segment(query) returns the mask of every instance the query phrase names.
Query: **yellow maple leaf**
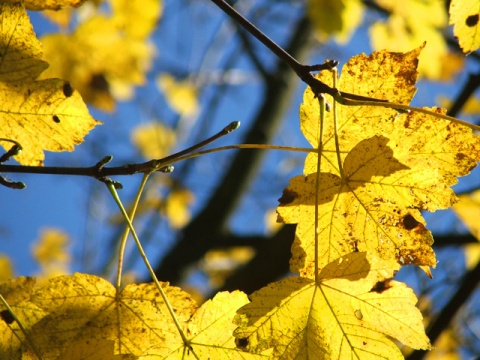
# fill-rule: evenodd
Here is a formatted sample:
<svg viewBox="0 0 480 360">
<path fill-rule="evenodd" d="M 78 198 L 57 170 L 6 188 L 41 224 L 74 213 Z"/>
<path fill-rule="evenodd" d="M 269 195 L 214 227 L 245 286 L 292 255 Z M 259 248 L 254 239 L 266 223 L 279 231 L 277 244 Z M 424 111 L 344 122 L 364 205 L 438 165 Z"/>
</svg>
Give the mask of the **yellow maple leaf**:
<svg viewBox="0 0 480 360">
<path fill-rule="evenodd" d="M 120 25 L 113 18 L 98 14 L 95 14 L 79 25 L 72 34 L 50 34 L 41 38 L 45 51 L 45 57 L 52 66 L 44 73 L 44 76 L 70 79 L 73 85 L 82 95 L 86 101 L 106 111 L 112 111 L 114 107 L 114 99 L 127 100 L 133 93 L 133 87 L 144 84 L 146 80 L 145 72 L 149 69 L 154 53 L 154 48 L 152 44 L 144 39 L 127 36 Z"/>
<path fill-rule="evenodd" d="M 163 8 L 163 2 L 158 0 L 144 0 L 140 2 L 128 0 L 111 0 L 111 4 L 113 12 L 113 16 L 112 20 L 127 33 L 127 36 L 141 39 L 145 39 L 149 37 L 157 25 L 158 19 L 161 17 Z"/>
<path fill-rule="evenodd" d="M 195 85 L 188 80 L 178 81 L 171 75 L 166 73 L 164 74 L 160 74 L 157 79 L 157 85 L 163 92 L 170 107 L 179 114 L 186 116 L 193 116 L 199 111 L 198 96 L 198 91 Z"/>
<path fill-rule="evenodd" d="M 14 277 L 14 270 L 9 256 L 5 254 L 0 253 L 0 284 Z"/>
<path fill-rule="evenodd" d="M 183 346 L 183 342 L 159 293 L 154 284 L 129 284 L 118 294 L 109 282 L 93 275 L 76 274 L 72 276 L 62 276 L 50 280 L 48 285 L 37 290 L 31 297 L 30 302 L 49 314 L 31 328 L 30 335 L 43 358 L 66 359 L 75 348 L 79 351 L 88 351 L 86 347 L 91 348 L 100 347 L 108 340 L 114 341 L 115 354 L 127 354 L 137 356 L 147 356 L 164 359 L 172 350 Z M 181 325 L 185 325 L 196 309 L 196 305 L 189 295 L 177 288 L 163 282 L 162 287 L 174 307 L 177 318 Z M 32 352 L 26 350 L 27 354 Z"/>
<path fill-rule="evenodd" d="M 35 305 L 30 302 L 30 297 L 34 291 L 35 279 L 30 277 L 19 277 L 0 284 L 0 292 L 14 312 L 26 331 L 29 331 L 33 325 L 42 319 L 47 313 Z M 0 325 L 0 359 L 21 359 L 22 349 L 26 340 L 17 323 L 2 303 L 0 303 L 0 312 L 1 316 Z"/>
<path fill-rule="evenodd" d="M 315 30 L 315 34 L 319 40 L 323 42 L 327 40 L 329 36 L 334 36 L 339 43 L 346 43 L 359 25 L 363 18 L 364 7 L 361 1 L 357 0 L 340 0 L 336 1 L 322 0 L 309 0 L 307 4 L 307 12 Z"/>
<path fill-rule="evenodd" d="M 152 122 L 150 123 L 138 125 L 133 131 L 131 137 L 132 142 L 140 151 L 143 156 L 148 159 L 161 159 L 169 154 L 176 142 L 176 135 L 174 130 L 167 126 L 159 122 Z"/>
<path fill-rule="evenodd" d="M 54 151 L 71 151 L 97 123 L 90 115 L 87 108 L 78 92 L 74 90 L 68 82 L 58 79 L 47 79 L 40 81 L 35 80 L 49 64 L 41 60 L 43 48 L 36 38 L 24 8 L 21 2 L 3 2 L 0 6 L 0 19 L 2 23 L 0 49 L 2 56 L 2 61 L 0 65 L 0 95 L 4 100 L 0 107 L 0 137 L 18 141 L 22 146 L 24 151 L 15 158 L 24 165 L 42 165 L 44 157 L 43 150 Z"/>
<path fill-rule="evenodd" d="M 417 300 L 412 290 L 403 284 L 389 279 L 393 276 L 392 264 L 377 260 L 369 261 L 364 253 L 351 253 L 327 265 L 320 274 L 317 283 L 308 278 L 292 277 L 273 283 L 251 295 L 251 302 L 238 311 L 234 321 L 239 326 L 234 334 L 241 346 L 254 353 L 273 348 L 273 358 L 278 359 L 348 359 L 352 358 L 365 359 L 385 358 L 392 359 L 403 359 L 402 354 L 390 337 L 398 340 L 407 346 L 418 349 L 430 349 L 430 343 L 424 332 L 421 313 L 415 306 Z"/>
<path fill-rule="evenodd" d="M 32 252 L 33 256 L 40 266 L 40 272 L 36 275 L 38 283 L 42 285 L 50 278 L 66 274 L 70 272 L 69 268 L 70 262 L 70 254 L 68 251 L 69 238 L 67 234 L 57 229 L 52 228 L 48 228 L 41 231 L 39 238 L 32 247 Z"/>
<path fill-rule="evenodd" d="M 187 189 L 176 189 L 172 191 L 169 195 L 166 200 L 165 212 L 169 222 L 171 226 L 177 229 L 181 228 L 189 222 L 190 218 L 190 212 L 189 207 L 194 201 L 194 196 L 192 192 Z"/>
<path fill-rule="evenodd" d="M 78 7 L 82 5 L 86 0 L 25 0 L 25 5 L 26 9 L 31 10 L 48 10 L 46 9 L 53 10 L 59 10 L 65 7 Z"/>
<path fill-rule="evenodd" d="M 221 292 L 215 295 L 213 299 L 207 301 L 197 310 L 188 324 L 186 333 L 192 349 L 185 355 L 185 349 L 183 346 L 174 353 L 171 354 L 169 358 L 195 359 L 263 359 L 270 357 L 264 354 L 257 355 L 244 352 L 236 347 L 235 340 L 233 333 L 236 327 L 232 322 L 235 312 L 242 306 L 249 302 L 247 295 L 240 291 L 235 291 L 231 293 L 227 292 Z"/>
<path fill-rule="evenodd" d="M 426 228 L 420 210 L 433 211 L 451 206 L 457 200 L 450 186 L 456 183 L 457 176 L 465 175 L 475 166 L 480 157 L 480 140 L 469 128 L 417 112 L 399 114 L 394 110 L 371 106 L 355 107 L 337 105 L 340 167 L 338 163 L 332 112 L 327 112 L 325 117 L 321 168 L 317 193 L 317 155 L 311 152 L 307 157 L 304 169 L 305 176 L 296 176 L 285 190 L 277 209 L 280 222 L 297 223 L 296 236 L 292 249 L 291 270 L 307 276 L 314 276 L 315 233 L 318 234 L 318 265 L 320 269 L 334 259 L 352 251 L 367 251 L 386 259 L 395 259 L 402 265 L 412 264 L 435 267 L 436 261 L 431 245 L 434 239 Z M 343 68 L 338 88 L 346 92 L 408 104 L 415 93 L 419 49 L 406 53 L 376 52 L 369 56 L 363 55 L 355 56 Z M 300 111 L 301 128 L 308 141 L 318 148 L 319 118 L 318 98 L 307 88 Z M 315 206 L 318 206 L 318 227 L 315 231 Z M 322 74 L 320 78 L 327 83 L 332 83 L 329 75 Z"/>
<path fill-rule="evenodd" d="M 376 2 L 390 13 L 386 22 L 376 22 L 369 28 L 373 50 L 407 51 L 426 41 L 427 45 L 422 53 L 420 59 L 424 59 L 419 66 L 419 71 L 421 75 L 433 80 L 448 80 L 462 67 L 449 67 L 448 63 L 461 61 L 449 52 L 441 30 L 447 23 L 447 15 L 442 1 L 435 0 L 431 1 L 411 0 L 400 2 L 393 0 L 377 0 Z"/>
<path fill-rule="evenodd" d="M 452 0 L 450 4 L 450 19 L 449 24 L 454 25 L 454 34 L 459 40 L 460 46 L 465 53 L 469 53 L 476 50 L 480 47 L 480 0 Z"/>
</svg>

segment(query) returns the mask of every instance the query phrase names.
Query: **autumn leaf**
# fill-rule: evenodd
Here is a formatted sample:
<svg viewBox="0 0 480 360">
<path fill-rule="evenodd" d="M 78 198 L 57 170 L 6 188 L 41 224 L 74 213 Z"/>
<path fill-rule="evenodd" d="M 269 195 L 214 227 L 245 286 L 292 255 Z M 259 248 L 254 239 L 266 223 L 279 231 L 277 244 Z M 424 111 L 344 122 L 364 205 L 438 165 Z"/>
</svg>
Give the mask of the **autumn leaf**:
<svg viewBox="0 0 480 360">
<path fill-rule="evenodd" d="M 65 7 L 78 7 L 82 5 L 86 0 L 25 0 L 25 5 L 26 9 L 31 10 L 59 10 Z"/>
<path fill-rule="evenodd" d="M 479 22 L 480 18 L 480 0 L 452 0 L 450 4 L 450 19 L 449 23 L 454 25 L 454 36 L 459 39 L 460 46 L 465 53 L 469 53 L 476 50 L 480 47 L 480 26 Z"/>
<path fill-rule="evenodd" d="M 75 145 L 83 141 L 84 136 L 98 123 L 90 116 L 87 108 L 78 92 L 73 89 L 69 83 L 63 80 L 55 79 L 35 80 L 49 64 L 42 60 L 42 47 L 36 38 L 24 8 L 21 2 L 3 2 L 0 6 L 0 20 L 2 24 L 0 49 L 2 56 L 2 61 L 0 65 L 0 94 L 3 99 L 7 99 L 0 107 L 0 137 L 17 141 L 23 146 L 23 152 L 15 158 L 23 165 L 42 165 L 44 157 L 43 150 L 54 151 L 72 151 Z"/>
<path fill-rule="evenodd" d="M 314 27 L 315 34 L 320 41 L 324 42 L 328 40 L 328 37 L 333 35 L 339 43 L 346 43 L 350 38 L 353 33 L 360 24 L 363 18 L 364 7 L 361 1 L 357 0 L 340 0 L 336 1 L 322 0 L 309 0 L 307 10 L 308 15 Z"/>
<path fill-rule="evenodd" d="M 154 52 L 154 46 L 147 38 L 153 30 L 153 25 L 158 21 L 161 14 L 161 3 L 152 1 L 142 3 L 142 7 L 134 6 L 127 2 L 118 0 L 112 3 L 112 13 L 110 17 L 99 12 L 95 12 L 87 18 L 70 34 L 53 34 L 44 36 L 41 40 L 45 48 L 45 57 L 52 66 L 43 76 L 64 78 L 71 80 L 72 84 L 82 95 L 86 101 L 105 111 L 112 111 L 115 107 L 115 100 L 126 100 L 132 98 L 134 91 L 134 86 L 143 85 L 146 80 L 146 72 L 150 67 Z"/>
<path fill-rule="evenodd" d="M 159 122 L 152 122 L 139 125 L 133 130 L 131 137 L 132 142 L 140 151 L 143 156 L 148 159 L 159 159 L 167 156 L 172 149 L 177 140 L 175 132 L 173 129 Z"/>
<path fill-rule="evenodd" d="M 233 332 L 236 326 L 232 322 L 235 312 L 249 301 L 246 295 L 240 291 L 218 293 L 213 299 L 206 302 L 198 309 L 192 298 L 181 290 L 166 283 L 161 284 L 189 345 L 184 341 L 155 285 L 151 284 L 127 285 L 119 294 L 109 282 L 93 275 L 76 274 L 72 276 L 62 276 L 51 279 L 47 285 L 37 289 L 33 278 L 19 278 L 0 285 L 0 291 L 27 327 L 31 341 L 44 359 L 131 359 L 152 357 L 158 359 L 208 359 L 257 359 L 266 358 L 270 351 L 257 355 L 247 353 L 237 348 Z M 18 330 L 9 320 L 0 323 L 3 328 L 0 346 L 0 355 L 13 354 L 9 359 L 33 359 L 35 355 L 21 336 L 10 347 L 4 348 L 11 338 L 17 335 Z"/>
<path fill-rule="evenodd" d="M 169 74 L 160 74 L 157 79 L 157 86 L 162 90 L 169 105 L 173 110 L 182 115 L 187 116 L 194 116 L 198 111 L 199 107 L 197 89 L 195 85 L 188 80 L 178 81 L 172 76 Z"/>
<path fill-rule="evenodd" d="M 333 112 L 326 112 L 318 193 L 316 189 L 317 158 L 315 152 L 307 156 L 304 169 L 305 176 L 296 176 L 285 190 L 277 210 L 280 222 L 297 223 L 296 236 L 292 249 L 291 270 L 310 277 L 314 275 L 315 221 L 315 206 L 318 206 L 318 265 L 320 269 L 332 261 L 352 251 L 366 251 L 386 259 L 395 259 L 402 265 L 412 264 L 435 267 L 436 261 L 432 247 L 433 239 L 420 212 L 421 210 L 434 211 L 451 206 L 457 200 L 450 186 L 457 182 L 457 176 L 463 176 L 473 169 L 480 158 L 480 140 L 469 128 L 417 112 L 399 114 L 396 110 L 367 106 L 342 106 L 338 104 L 337 122 L 341 168 L 338 164 L 334 133 Z M 369 56 L 361 55 L 352 58 L 343 68 L 338 87 L 343 91 L 408 105 L 415 92 L 416 66 L 421 48 L 407 53 L 376 52 Z M 301 128 L 308 141 L 318 148 L 319 118 L 318 98 L 307 88 L 300 111 Z M 331 84 L 330 76 L 322 73 L 321 80 Z M 439 108 L 431 111 L 445 112 Z"/>
<path fill-rule="evenodd" d="M 34 291 L 35 279 L 30 277 L 19 277 L 0 284 L 0 293 L 4 298 L 13 310 L 16 316 L 22 324 L 25 330 L 29 331 L 33 325 L 42 319 L 47 313 L 37 306 L 30 302 L 30 298 Z M 21 359 L 22 349 L 26 341 L 24 336 L 17 323 L 3 304 L 0 304 L 0 359 Z"/>
<path fill-rule="evenodd" d="M 175 355 L 179 356 L 183 354 L 182 359 L 262 359 L 270 358 L 267 356 L 250 354 L 241 350 L 236 347 L 235 340 L 232 334 L 236 327 L 232 321 L 236 311 L 242 306 L 249 302 L 247 295 L 240 291 L 235 291 L 231 293 L 227 292 L 219 292 L 213 299 L 206 302 L 196 311 L 189 323 L 186 332 L 192 349 L 185 355 L 185 347 L 179 348 L 176 353 L 171 355 L 172 358 L 177 358 Z"/>
<path fill-rule="evenodd" d="M 163 301 L 154 284 L 132 284 L 127 286 L 118 294 L 109 282 L 93 275 L 76 274 L 72 277 L 64 276 L 51 279 L 48 285 L 36 291 L 31 298 L 31 303 L 49 314 L 31 328 L 30 336 L 44 358 L 64 358 L 75 349 L 80 352 L 84 352 L 91 348 L 100 347 L 110 340 L 114 342 L 115 354 L 124 354 L 165 358 L 171 350 L 182 346 L 183 342 Z M 164 283 L 162 287 L 170 300 L 174 305 L 175 312 L 180 324 L 184 324 L 190 319 L 196 308 L 194 301 L 188 295 L 177 288 Z"/>
<path fill-rule="evenodd" d="M 40 266 L 40 271 L 38 275 L 36 275 L 38 283 L 42 285 L 50 278 L 62 275 L 69 273 L 70 258 L 70 254 L 68 251 L 69 238 L 67 234 L 55 228 L 46 228 L 41 231 L 39 238 L 32 246 L 32 254 L 34 258 Z"/>
<path fill-rule="evenodd" d="M 395 359 L 404 359 L 391 337 L 410 347 L 418 349 L 430 349 L 429 341 L 424 332 L 421 313 L 414 305 L 417 301 L 413 291 L 403 284 L 389 279 L 393 275 L 392 264 L 381 260 L 369 261 L 365 253 L 349 253 L 327 265 L 320 274 L 317 284 L 311 279 L 299 277 L 290 277 L 269 285 L 251 295 L 251 302 L 239 310 L 234 320 L 239 327 L 234 332 L 238 344 L 254 353 L 273 348 L 272 356 L 276 359 L 345 359 L 349 358 L 368 359 L 382 358 Z"/>
<path fill-rule="evenodd" d="M 376 21 L 370 27 L 369 31 L 371 38 L 371 42 L 373 50 L 407 51 L 424 42 L 428 43 L 420 56 L 421 62 L 418 68 L 421 75 L 433 80 L 450 80 L 461 66 L 449 66 L 453 63 L 458 65 L 461 58 L 450 53 L 446 42 L 440 30 L 447 25 L 447 16 L 444 4 L 440 1 L 430 1 L 408 0 L 400 2 L 393 0 L 377 0 L 376 3 L 389 14 L 385 21 Z"/>
</svg>

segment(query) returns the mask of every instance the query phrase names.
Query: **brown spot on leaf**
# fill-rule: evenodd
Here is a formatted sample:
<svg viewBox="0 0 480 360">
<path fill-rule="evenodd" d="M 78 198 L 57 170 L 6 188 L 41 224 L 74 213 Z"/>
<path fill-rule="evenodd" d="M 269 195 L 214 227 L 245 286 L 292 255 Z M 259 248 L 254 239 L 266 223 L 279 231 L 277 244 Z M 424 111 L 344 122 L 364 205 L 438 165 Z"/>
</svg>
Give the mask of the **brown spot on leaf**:
<svg viewBox="0 0 480 360">
<path fill-rule="evenodd" d="M 388 280 L 377 282 L 370 291 L 371 292 L 376 292 L 380 294 L 384 292 L 384 291 L 388 289 L 392 286 L 390 282 L 391 282 L 391 279 L 386 279 Z"/>
<path fill-rule="evenodd" d="M 477 25 L 479 20 L 479 14 L 474 14 L 476 15 L 471 15 L 467 17 L 466 21 L 466 25 L 469 27 L 473 27 Z"/>
<path fill-rule="evenodd" d="M 66 81 L 63 86 L 63 92 L 66 97 L 68 97 L 72 96 L 74 90 L 73 89 L 71 85 L 68 81 Z"/>
<path fill-rule="evenodd" d="M 57 115 L 53 115 L 53 117 L 52 117 L 54 122 L 56 123 L 60 123 L 60 119 Z"/>
<path fill-rule="evenodd" d="M 290 203 L 294 201 L 298 195 L 297 193 L 288 189 L 284 189 L 284 190 L 281 197 L 278 200 L 280 204 L 281 205 L 285 205 Z"/>
<path fill-rule="evenodd" d="M 462 153 L 457 153 L 456 156 L 456 160 L 459 161 L 460 161 L 466 158 L 466 155 Z"/>
<path fill-rule="evenodd" d="M 0 312 L 0 317 L 4 320 L 6 324 L 11 324 L 14 320 L 14 319 L 11 313 L 7 310 L 4 310 Z"/>
<path fill-rule="evenodd" d="M 412 215 L 408 214 L 403 218 L 403 225 L 406 230 L 411 230 L 415 228 L 419 223 Z"/>
<path fill-rule="evenodd" d="M 91 77 L 89 85 L 92 88 L 98 91 L 102 91 L 107 92 L 109 91 L 109 84 L 104 75 L 102 74 L 96 74 Z"/>
<path fill-rule="evenodd" d="M 249 342 L 247 338 L 236 338 L 235 341 L 237 348 L 243 350 L 247 350 L 247 345 L 248 347 Z"/>
</svg>

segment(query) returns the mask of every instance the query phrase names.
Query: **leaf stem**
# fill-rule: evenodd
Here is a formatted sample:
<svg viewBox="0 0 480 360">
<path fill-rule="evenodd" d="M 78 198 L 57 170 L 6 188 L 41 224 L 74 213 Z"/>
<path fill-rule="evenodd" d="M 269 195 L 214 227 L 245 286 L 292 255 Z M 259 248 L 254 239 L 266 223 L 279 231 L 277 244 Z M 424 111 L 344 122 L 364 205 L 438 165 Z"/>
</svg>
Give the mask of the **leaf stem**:
<svg viewBox="0 0 480 360">
<path fill-rule="evenodd" d="M 148 270 L 149 274 L 152 278 L 159 291 L 162 298 L 167 308 L 169 313 L 172 318 L 185 346 L 189 347 L 192 351 L 189 340 L 186 337 L 184 333 L 172 307 L 167 296 L 158 280 L 152 267 L 143 248 L 130 219 L 119 197 L 115 187 L 114 183 L 110 181 L 106 181 L 105 183 L 110 193 L 115 201 L 121 212 L 131 232 L 141 256 Z"/>
<path fill-rule="evenodd" d="M 121 287 L 121 283 L 122 273 L 126 243 L 128 236 L 130 232 L 130 227 L 127 225 L 120 241 L 120 245 L 118 261 L 117 268 L 117 275 L 116 288 L 118 294 Z M 143 177 L 135 198 L 131 212 L 130 217 L 132 223 L 135 215 L 139 202 L 147 181 L 150 175 L 151 174 L 146 173 Z"/>
<path fill-rule="evenodd" d="M 314 275 L 315 283 L 318 284 L 319 264 L 318 256 L 319 246 L 319 227 L 318 220 L 319 212 L 318 195 L 320 194 L 321 162 L 322 155 L 323 149 L 323 135 L 325 115 L 326 102 L 324 96 L 319 96 L 318 99 L 320 108 L 319 131 L 318 137 L 317 158 L 317 167 L 315 183 L 315 201 L 314 214 L 315 218 L 314 225 L 315 229 L 314 240 Z"/>
</svg>

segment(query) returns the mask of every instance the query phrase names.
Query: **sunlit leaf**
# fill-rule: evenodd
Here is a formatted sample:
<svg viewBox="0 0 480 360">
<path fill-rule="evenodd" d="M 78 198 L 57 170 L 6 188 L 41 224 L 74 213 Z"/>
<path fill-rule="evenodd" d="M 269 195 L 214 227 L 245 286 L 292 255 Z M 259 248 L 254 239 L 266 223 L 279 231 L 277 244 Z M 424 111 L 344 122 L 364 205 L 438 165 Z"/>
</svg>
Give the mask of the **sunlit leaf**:
<svg viewBox="0 0 480 360">
<path fill-rule="evenodd" d="M 187 352 L 187 356 L 183 355 L 182 359 L 268 359 L 269 357 L 247 353 L 237 348 L 232 334 L 236 327 L 232 321 L 236 311 L 242 306 L 249 302 L 246 294 L 239 291 L 231 292 L 219 292 L 213 299 L 206 302 L 197 310 L 188 324 L 187 333 L 192 349 Z M 183 347 L 178 350 L 176 355 L 186 354 Z"/>
<path fill-rule="evenodd" d="M 479 22 L 480 18 L 480 0 L 452 0 L 450 4 L 450 21 L 449 23 L 454 25 L 454 34 L 459 40 L 460 46 L 465 53 L 469 53 L 476 50 L 480 47 L 480 26 Z"/>
<path fill-rule="evenodd" d="M 326 113 L 321 169 L 318 193 L 316 187 L 317 155 L 313 153 L 307 157 L 304 170 L 305 175 L 293 178 L 289 187 L 285 189 L 278 208 L 279 220 L 288 223 L 297 223 L 296 238 L 292 248 L 291 270 L 310 276 L 314 275 L 315 205 L 318 204 L 318 253 L 320 269 L 331 261 L 352 251 L 367 251 L 386 259 L 396 259 L 401 265 L 412 264 L 435 267 L 436 261 L 431 245 L 434 239 L 426 228 L 420 210 L 434 211 L 451 206 L 457 200 L 450 186 L 457 182 L 457 176 L 468 174 L 480 158 L 480 140 L 469 128 L 415 112 L 404 114 L 380 107 L 352 107 L 338 105 L 339 146 L 342 170 L 338 166 L 334 136 L 332 111 Z M 353 58 L 344 66 L 339 86 L 341 90 L 351 93 L 408 104 L 415 92 L 416 71 L 415 67 L 420 48 L 408 53 L 375 52 L 370 56 L 360 55 Z M 313 147 L 318 147 L 319 110 L 318 99 L 307 89 L 301 109 L 301 129 Z M 324 74 L 322 80 L 331 84 L 330 75 Z"/>
<path fill-rule="evenodd" d="M 357 0 L 340 0 L 336 1 L 322 0 L 308 0 L 308 15 L 314 26 L 316 36 L 322 41 L 327 41 L 330 36 L 334 36 L 340 43 L 345 43 L 349 40 L 353 33 L 360 24 L 363 18 L 364 7 L 361 1 Z"/>
<path fill-rule="evenodd" d="M 103 279 L 90 275 L 75 274 L 74 277 L 62 276 L 50 280 L 47 286 L 36 291 L 31 300 L 32 303 L 50 314 L 32 327 L 30 335 L 44 358 L 68 358 L 65 354 L 71 353 L 77 345 L 79 351 L 84 351 L 85 345 L 93 348 L 102 346 L 106 340 L 114 341 L 115 354 L 129 354 L 137 356 L 166 357 L 172 349 L 179 348 L 183 343 L 163 300 L 153 284 L 128 285 L 117 296 L 113 286 Z M 190 297 L 179 289 L 164 283 L 162 287 L 173 304 L 177 317 L 181 324 L 185 324 L 194 312 L 196 307 Z"/>
<path fill-rule="evenodd" d="M 78 7 L 82 5 L 86 0 L 25 0 L 25 5 L 26 9 L 31 10 L 47 10 L 45 9 L 54 10 L 59 10 L 65 7 Z"/>
<path fill-rule="evenodd" d="M 131 136 L 133 144 L 138 148 L 143 156 L 148 159 L 159 159 L 168 155 L 172 149 L 176 142 L 176 135 L 174 130 L 167 126 L 159 122 L 150 122 L 152 123 L 141 124 L 134 129 Z"/>
<path fill-rule="evenodd" d="M 392 270 L 386 270 L 392 265 L 381 262 L 369 262 L 364 253 L 351 253 L 328 265 L 320 275 L 317 285 L 313 280 L 299 277 L 291 277 L 269 285 L 251 295 L 251 302 L 238 311 L 234 322 L 240 327 L 234 333 L 244 348 L 255 353 L 273 347 L 273 358 L 278 359 L 344 359 L 348 358 L 367 359 L 385 358 L 392 359 L 403 359 L 402 354 L 390 337 L 398 340 L 408 346 L 420 349 L 429 349 L 430 345 L 423 328 L 421 312 L 415 307 L 416 298 L 412 290 L 401 283 L 387 279 L 393 274 Z"/>
<path fill-rule="evenodd" d="M 37 306 L 29 301 L 34 289 L 35 283 L 35 279 L 30 277 L 19 277 L 0 284 L 0 293 L 4 298 L 13 310 L 16 316 L 21 322 L 25 330 L 29 331 L 33 325 L 42 319 L 47 313 Z M 2 303 L 0 303 L 0 359 L 21 359 L 22 349 L 26 340 L 17 323 Z"/>
<path fill-rule="evenodd" d="M 462 61 L 450 53 L 440 30 L 447 25 L 447 17 L 444 2 L 436 0 L 425 1 L 417 0 L 409 0 L 400 2 L 393 0 L 376 0 L 378 4 L 390 14 L 385 22 L 380 21 L 373 23 L 370 28 L 371 43 L 374 50 L 407 51 L 418 46 L 425 41 L 427 45 L 420 56 L 421 61 L 419 67 L 420 74 L 434 80 L 449 80 L 461 67 L 452 67 L 448 65 Z"/>
<path fill-rule="evenodd" d="M 197 89 L 195 85 L 187 80 L 182 81 L 178 81 L 169 74 L 161 74 L 157 80 L 157 85 L 163 92 L 170 107 L 178 113 L 185 116 L 194 116 L 198 111 L 199 107 Z"/>
<path fill-rule="evenodd" d="M 2 22 L 0 50 L 2 57 L 2 61 L 0 65 L 0 95 L 4 100 L 0 107 L 0 137 L 17 141 L 23 146 L 23 152 L 15 158 L 24 165 L 42 165 L 44 157 L 43 150 L 54 151 L 71 151 L 97 123 L 90 115 L 87 108 L 79 94 L 67 81 L 57 79 L 35 80 L 48 65 L 40 59 L 42 55 L 42 48 L 35 36 L 24 8 L 20 2 L 4 2 L 0 7 L 0 21 Z"/>
</svg>

